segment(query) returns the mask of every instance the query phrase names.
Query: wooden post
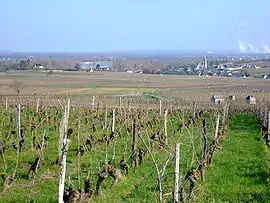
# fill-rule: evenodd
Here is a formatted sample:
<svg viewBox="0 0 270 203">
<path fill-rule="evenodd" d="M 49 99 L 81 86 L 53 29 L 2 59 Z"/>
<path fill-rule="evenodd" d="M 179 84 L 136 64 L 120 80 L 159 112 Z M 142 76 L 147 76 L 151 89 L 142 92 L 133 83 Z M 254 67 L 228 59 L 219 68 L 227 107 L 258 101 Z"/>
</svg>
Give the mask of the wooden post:
<svg viewBox="0 0 270 203">
<path fill-rule="evenodd" d="M 112 122 L 112 132 L 114 135 L 115 131 L 115 109 L 113 109 Z M 116 139 L 114 136 L 113 143 L 113 153 L 112 160 L 114 160 L 116 151 Z"/>
<path fill-rule="evenodd" d="M 64 115 L 68 114 L 67 113 L 67 106 L 64 106 L 64 112 L 62 116 L 61 123 L 60 121 L 59 137 L 59 141 L 58 152 L 59 160 L 61 160 L 62 150 L 63 146 L 63 142 L 65 131 L 65 119 Z"/>
<path fill-rule="evenodd" d="M 130 108 L 130 101 L 129 97 L 127 103 L 128 107 L 128 111 Z"/>
<path fill-rule="evenodd" d="M 182 129 L 186 128 L 185 127 L 185 109 L 183 107 L 182 112 Z"/>
<path fill-rule="evenodd" d="M 21 104 L 18 104 L 17 109 L 17 111 L 18 115 L 17 113 L 18 117 L 18 138 L 22 139 L 21 138 Z"/>
<path fill-rule="evenodd" d="M 65 138 L 62 140 L 63 146 L 61 156 L 61 167 L 60 171 L 59 188 L 59 203 L 64 203 L 63 199 L 64 195 L 64 186 L 65 182 L 66 166 L 66 156 L 68 148 L 68 145 L 69 143 L 65 135 L 61 135 Z M 64 119 L 66 118 L 65 114 L 64 116 L 63 115 Z M 62 122 L 65 123 L 66 123 L 66 121 Z"/>
<path fill-rule="evenodd" d="M 174 196 L 173 194 L 174 203 L 178 203 L 179 199 L 179 179 L 180 181 L 179 176 L 180 176 L 179 173 L 180 153 L 180 143 L 176 143 L 175 148 L 175 162 L 174 179 Z"/>
<path fill-rule="evenodd" d="M 46 95 L 45 98 L 45 111 L 47 117 L 47 113 L 48 101 L 48 95 Z"/>
<path fill-rule="evenodd" d="M 136 118 L 134 118 L 133 125 L 133 132 L 132 147 L 132 161 L 131 165 L 135 167 L 136 169 L 137 165 L 137 138 L 136 123 Z"/>
<path fill-rule="evenodd" d="M 67 137 L 68 119 L 69 115 L 70 102 L 70 98 L 68 98 L 67 106 L 65 106 L 65 110 L 63 115 L 62 117 L 61 124 L 60 129 L 61 127 L 60 133 L 64 133 L 59 135 L 60 139 L 62 138 L 62 140 L 61 147 L 62 145 L 61 152 L 61 159 L 60 157 L 61 163 L 60 176 L 59 183 L 59 187 L 58 202 L 60 203 L 64 203 L 63 196 L 64 198 L 64 187 L 65 183 L 66 165 L 66 157 L 68 149 L 69 143 L 69 141 Z"/>
<path fill-rule="evenodd" d="M 123 98 L 119 97 L 119 111 L 122 107 L 122 99 Z"/>
<path fill-rule="evenodd" d="M 220 119 L 220 115 L 218 115 L 216 123 L 215 134 L 214 136 L 215 144 L 219 144 L 217 143 L 218 135 L 219 125 Z"/>
<path fill-rule="evenodd" d="M 37 98 L 36 109 L 36 113 L 38 113 L 39 109 L 39 104 L 40 100 L 41 99 Z"/>
<path fill-rule="evenodd" d="M 100 102 L 98 101 L 97 103 L 96 116 L 98 118 L 100 106 Z"/>
<path fill-rule="evenodd" d="M 196 102 L 194 100 L 193 105 L 193 118 L 195 118 L 196 114 Z"/>
<path fill-rule="evenodd" d="M 165 110 L 164 119 L 164 129 L 165 143 L 167 144 L 168 137 L 167 128 L 167 120 L 168 110 Z"/>
<path fill-rule="evenodd" d="M 78 154 L 79 156 L 77 158 L 77 174 L 79 186 L 79 187 L 81 186 L 80 182 L 81 184 L 80 176 L 81 160 L 81 155 L 80 153 Z M 78 126 L 77 133 L 78 131 L 77 136 L 77 151 L 79 152 L 80 144 L 80 120 L 81 116 L 79 114 Z"/>
<path fill-rule="evenodd" d="M 266 144 L 269 148 L 270 146 L 270 111 L 268 111 L 268 130 L 266 138 Z"/>
<path fill-rule="evenodd" d="M 105 114 L 104 127 L 103 129 L 107 129 L 107 119 L 108 115 L 107 108 L 107 104 L 106 102 L 105 109 Z"/>
<path fill-rule="evenodd" d="M 160 99 L 159 106 L 160 115 L 162 115 L 162 101 Z"/>
<path fill-rule="evenodd" d="M 263 124 L 264 126 L 268 126 L 268 111 L 267 107 L 265 107 L 264 114 Z"/>
<path fill-rule="evenodd" d="M 7 112 L 8 106 L 8 97 L 5 97 L 5 106 Z"/>
<path fill-rule="evenodd" d="M 64 106 L 64 112 L 61 120 L 59 132 L 60 136 L 59 141 L 59 158 L 61 158 L 63 149 L 63 142 L 64 138 L 63 135 L 64 137 L 66 132 L 67 134 L 68 122 L 70 107 L 70 98 L 68 98 L 67 100 L 67 104 L 68 105 Z M 64 116 L 65 114 L 65 118 Z"/>
<path fill-rule="evenodd" d="M 202 161 L 205 162 L 207 157 L 207 139 L 206 124 L 206 120 L 203 116 L 202 123 L 203 139 L 203 149 L 202 154 L 203 152 L 202 157 Z"/>
<path fill-rule="evenodd" d="M 226 119 L 227 115 L 227 105 L 229 104 L 225 103 L 224 107 L 223 112 L 222 125 L 224 126 L 226 122 L 226 121 L 227 117 Z"/>
<path fill-rule="evenodd" d="M 114 134 L 115 128 L 115 109 L 113 109 L 112 116 L 112 131 Z"/>
<path fill-rule="evenodd" d="M 66 123 L 65 125 L 66 129 L 65 129 L 67 133 L 68 122 L 70 109 L 70 104 L 71 102 L 69 97 L 67 100 L 67 110 Z"/>
<path fill-rule="evenodd" d="M 92 108 L 94 111 L 95 103 L 95 96 L 93 94 L 92 101 Z"/>
<path fill-rule="evenodd" d="M 108 142 L 106 142 L 105 145 L 106 145 L 105 150 L 106 154 L 105 152 L 105 163 L 109 162 L 108 161 Z"/>
<path fill-rule="evenodd" d="M 267 132 L 269 136 L 270 134 L 270 111 L 268 111 L 268 131 Z"/>
</svg>

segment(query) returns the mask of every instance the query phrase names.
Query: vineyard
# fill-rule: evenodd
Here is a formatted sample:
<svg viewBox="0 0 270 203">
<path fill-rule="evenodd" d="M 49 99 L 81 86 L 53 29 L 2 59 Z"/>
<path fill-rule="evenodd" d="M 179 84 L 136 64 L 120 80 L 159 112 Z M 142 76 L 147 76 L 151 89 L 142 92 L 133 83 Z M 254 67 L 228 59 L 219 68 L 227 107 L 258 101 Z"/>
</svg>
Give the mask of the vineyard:
<svg viewBox="0 0 270 203">
<path fill-rule="evenodd" d="M 1 202 L 66 202 L 199 202 L 205 192 L 204 187 L 208 171 L 218 151 L 222 148 L 221 142 L 228 137 L 229 124 L 232 116 L 238 113 L 251 113 L 255 115 L 261 120 L 262 138 L 264 145 L 270 144 L 268 111 L 269 107 L 265 98 L 258 101 L 256 105 L 248 105 L 242 101 L 228 102 L 218 105 L 202 102 L 165 101 L 124 99 L 119 98 L 115 101 L 102 100 L 92 97 L 87 99 L 88 105 L 78 105 L 70 98 L 49 98 L 33 97 L 29 98 L 21 96 L 15 98 L 1 97 L 0 122 L 1 127 L 0 142 L 0 170 L 2 179 L 1 188 Z"/>
</svg>

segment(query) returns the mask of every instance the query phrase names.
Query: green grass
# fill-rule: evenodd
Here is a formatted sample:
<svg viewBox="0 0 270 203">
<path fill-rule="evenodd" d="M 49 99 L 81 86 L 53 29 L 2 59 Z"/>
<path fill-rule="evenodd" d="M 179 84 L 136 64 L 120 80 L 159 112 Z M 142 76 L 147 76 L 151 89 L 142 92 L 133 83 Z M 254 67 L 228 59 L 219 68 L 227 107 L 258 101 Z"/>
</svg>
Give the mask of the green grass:
<svg viewBox="0 0 270 203">
<path fill-rule="evenodd" d="M 228 135 L 222 142 L 221 140 L 222 149 L 216 153 L 213 159 L 213 166 L 207 171 L 203 197 L 199 202 L 261 202 L 270 202 L 270 171 L 267 163 L 270 158 L 269 149 L 266 148 L 264 140 L 261 138 L 258 119 L 251 115 L 235 115 L 232 119 Z"/>
</svg>

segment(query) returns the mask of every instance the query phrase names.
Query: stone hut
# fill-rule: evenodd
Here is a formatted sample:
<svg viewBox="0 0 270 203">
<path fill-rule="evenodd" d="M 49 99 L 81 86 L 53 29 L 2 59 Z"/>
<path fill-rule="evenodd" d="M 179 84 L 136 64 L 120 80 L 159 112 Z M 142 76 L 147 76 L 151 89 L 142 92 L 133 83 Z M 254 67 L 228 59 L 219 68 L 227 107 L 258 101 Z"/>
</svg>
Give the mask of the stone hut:
<svg viewBox="0 0 270 203">
<path fill-rule="evenodd" d="M 229 98 L 230 101 L 235 101 L 236 100 L 236 96 L 234 95 L 230 95 Z"/>
</svg>

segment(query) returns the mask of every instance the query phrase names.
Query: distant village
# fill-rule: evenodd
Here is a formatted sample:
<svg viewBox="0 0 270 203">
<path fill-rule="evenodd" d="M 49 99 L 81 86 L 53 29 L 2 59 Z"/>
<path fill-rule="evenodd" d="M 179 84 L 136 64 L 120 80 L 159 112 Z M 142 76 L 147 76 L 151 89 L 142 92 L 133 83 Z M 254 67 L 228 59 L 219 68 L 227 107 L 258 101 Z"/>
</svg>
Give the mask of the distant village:
<svg viewBox="0 0 270 203">
<path fill-rule="evenodd" d="M 251 69 L 269 68 L 269 74 L 270 72 L 270 64 L 261 66 L 254 64 L 253 65 L 247 64 L 249 65 L 241 64 L 236 64 L 233 62 L 225 62 L 218 64 L 213 64 L 212 62 L 210 66 L 205 55 L 204 60 L 203 60 L 196 65 L 196 64 L 186 67 L 170 66 L 170 71 L 173 72 L 177 72 L 180 74 L 185 75 L 189 75 L 210 76 L 214 76 L 235 77 L 240 77 L 245 78 L 250 76 L 250 75 L 247 70 Z M 267 79 L 270 75 L 266 74 L 267 75 L 261 75 L 261 77 Z"/>
<path fill-rule="evenodd" d="M 190 57 L 189 62 L 188 63 L 182 62 L 183 57 L 173 57 L 169 58 L 159 57 L 146 57 L 148 56 L 134 58 L 124 57 L 110 57 L 99 59 L 97 58 L 89 60 L 78 60 L 70 62 L 65 61 L 61 63 L 59 59 L 50 61 L 45 59 L 41 60 L 38 60 L 32 57 L 26 57 L 22 59 L 15 59 L 0 57 L 0 71 L 21 70 L 33 70 L 76 71 L 85 71 L 89 72 L 100 71 L 117 71 L 126 72 L 130 74 L 136 73 L 137 74 L 163 74 L 186 75 L 195 75 L 207 77 L 219 76 L 228 77 L 239 77 L 243 78 L 252 77 L 248 70 L 257 69 L 269 69 L 267 72 L 255 76 L 266 79 L 270 79 L 270 62 L 269 58 L 260 58 L 257 56 L 250 58 L 242 56 L 221 57 L 204 55 L 203 57 Z M 144 60 L 150 63 L 137 65 L 136 60 L 139 61 Z M 263 60 L 269 62 L 267 63 L 262 63 Z"/>
</svg>

